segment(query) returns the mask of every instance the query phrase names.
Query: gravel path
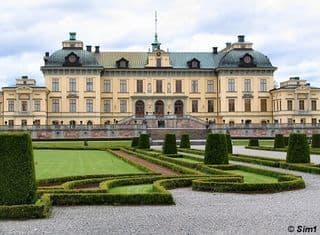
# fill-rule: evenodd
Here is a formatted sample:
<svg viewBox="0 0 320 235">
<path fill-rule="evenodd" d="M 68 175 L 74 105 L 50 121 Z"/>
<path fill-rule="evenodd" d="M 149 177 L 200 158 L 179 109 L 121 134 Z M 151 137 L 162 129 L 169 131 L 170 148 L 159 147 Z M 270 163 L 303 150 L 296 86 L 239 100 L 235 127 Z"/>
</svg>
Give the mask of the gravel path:
<svg viewBox="0 0 320 235">
<path fill-rule="evenodd" d="M 68 207 L 54 207 L 52 215 L 49 219 L 23 221 L 0 221 L 0 234 L 128 234 L 245 234 L 302 234 L 297 232 L 297 226 L 317 227 L 317 233 L 310 234 L 320 234 L 320 176 L 287 170 L 254 165 L 254 166 L 303 176 L 307 186 L 306 189 L 272 194 L 246 194 L 194 192 L 189 188 L 172 190 L 176 202 L 176 206 L 90 206 Z M 294 226 L 296 233 L 289 233 L 287 229 L 290 225 Z"/>
<path fill-rule="evenodd" d="M 139 164 L 147 168 L 156 173 L 159 173 L 168 176 L 175 176 L 180 174 L 170 169 L 151 162 L 145 160 L 135 156 L 127 153 L 121 150 L 114 150 L 110 152 L 112 152 L 128 160 Z"/>
</svg>

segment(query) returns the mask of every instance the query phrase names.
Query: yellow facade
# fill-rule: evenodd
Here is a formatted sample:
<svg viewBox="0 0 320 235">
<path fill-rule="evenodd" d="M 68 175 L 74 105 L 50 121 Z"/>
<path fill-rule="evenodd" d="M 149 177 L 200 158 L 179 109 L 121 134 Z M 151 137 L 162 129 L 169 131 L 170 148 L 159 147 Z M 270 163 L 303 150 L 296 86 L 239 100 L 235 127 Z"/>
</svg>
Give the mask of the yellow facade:
<svg viewBox="0 0 320 235">
<path fill-rule="evenodd" d="M 219 51 L 216 47 L 210 52 L 170 52 L 162 50 L 157 40 L 152 45 L 152 51 L 146 52 L 123 52 L 101 51 L 97 45 L 93 51 L 91 45 L 84 49 L 83 42 L 76 39 L 75 33 L 70 33 L 70 39 L 62 42 L 62 48 L 52 54 L 46 53 L 44 59 L 45 63 L 41 68 L 45 82 L 45 87 L 37 87 L 34 80 L 25 78 L 17 79 L 16 87 L 4 87 L 0 98 L 1 112 L 3 117 L 0 121 L 2 125 L 85 125 L 101 125 L 117 123 L 129 124 L 136 123 L 142 123 L 146 120 L 187 119 L 195 120 L 201 123 L 234 124 L 248 124 L 252 123 L 263 124 L 276 122 L 285 123 L 291 121 L 310 123 L 318 119 L 317 108 L 313 111 L 314 100 L 318 100 L 320 95 L 319 89 L 304 85 L 305 81 L 294 89 L 273 89 L 275 68 L 266 56 L 252 48 L 252 43 L 245 41 L 242 35 L 238 36 L 238 41 L 234 43 L 227 43 L 225 48 Z M 285 111 L 286 99 L 294 101 L 294 107 L 298 107 L 299 99 L 305 99 L 305 110 L 298 110 Z M 274 102 L 281 102 L 283 109 L 277 109 Z"/>
</svg>

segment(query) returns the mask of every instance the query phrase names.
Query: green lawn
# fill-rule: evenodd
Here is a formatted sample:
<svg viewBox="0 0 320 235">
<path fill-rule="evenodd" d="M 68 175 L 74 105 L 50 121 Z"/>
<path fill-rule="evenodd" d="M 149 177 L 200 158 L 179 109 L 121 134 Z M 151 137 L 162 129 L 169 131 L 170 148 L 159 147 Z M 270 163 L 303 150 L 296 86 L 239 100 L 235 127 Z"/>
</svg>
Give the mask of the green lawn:
<svg viewBox="0 0 320 235">
<path fill-rule="evenodd" d="M 244 176 L 244 182 L 247 183 L 277 183 L 278 181 L 278 179 L 273 177 L 262 175 L 245 171 L 239 170 L 228 170 L 228 172 Z"/>
<path fill-rule="evenodd" d="M 232 141 L 233 145 L 248 146 L 248 144 L 249 140 L 247 139 L 235 139 L 233 140 Z M 274 143 L 274 140 L 259 140 L 259 145 L 262 146 L 268 146 L 273 147 Z"/>
<path fill-rule="evenodd" d="M 46 142 L 40 141 L 33 141 L 33 147 L 38 148 L 36 147 L 47 148 L 68 148 L 85 147 L 84 145 L 84 141 L 44 141 Z M 88 141 L 88 146 L 86 147 L 100 148 L 119 147 L 129 147 L 131 144 L 131 140 L 125 140 L 123 141 Z"/>
<path fill-rule="evenodd" d="M 149 193 L 153 192 L 153 185 L 151 184 L 142 184 L 138 185 L 134 185 L 122 186 L 112 188 L 107 192 L 112 193 Z"/>
<path fill-rule="evenodd" d="M 104 151 L 92 150 L 34 150 L 34 154 L 36 173 L 36 178 L 38 179 L 60 177 L 78 175 L 103 174 L 117 174 L 140 173 L 145 172 L 109 153 Z"/>
</svg>

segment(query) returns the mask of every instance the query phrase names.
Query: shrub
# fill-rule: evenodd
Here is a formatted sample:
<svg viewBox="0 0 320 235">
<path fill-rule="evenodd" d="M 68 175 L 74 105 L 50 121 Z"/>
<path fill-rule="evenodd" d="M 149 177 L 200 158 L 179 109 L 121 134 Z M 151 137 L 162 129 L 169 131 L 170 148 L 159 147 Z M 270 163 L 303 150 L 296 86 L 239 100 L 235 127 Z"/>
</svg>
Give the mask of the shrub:
<svg viewBox="0 0 320 235">
<path fill-rule="evenodd" d="M 305 134 L 295 133 L 290 134 L 288 149 L 286 159 L 287 163 L 310 163 L 310 150 L 307 138 Z"/>
<path fill-rule="evenodd" d="M 285 144 L 283 134 L 277 134 L 275 135 L 274 144 L 274 148 L 284 148 L 285 146 Z"/>
<path fill-rule="evenodd" d="M 166 134 L 165 137 L 163 145 L 163 153 L 166 154 L 177 154 L 176 138 L 175 134 Z"/>
<path fill-rule="evenodd" d="M 228 153 L 232 154 L 233 153 L 233 149 L 231 135 L 230 134 L 226 134 L 227 147 Z"/>
<path fill-rule="evenodd" d="M 84 146 L 88 146 L 88 141 L 86 140 L 84 140 Z"/>
<path fill-rule="evenodd" d="M 139 137 L 134 137 L 132 138 L 131 147 L 138 147 L 139 143 Z"/>
<path fill-rule="evenodd" d="M 226 135 L 224 134 L 209 134 L 206 141 L 205 151 L 204 162 L 206 164 L 228 164 L 228 155 L 227 144 Z"/>
<path fill-rule="evenodd" d="M 289 142 L 289 137 L 285 136 L 283 137 L 284 139 L 284 143 L 285 147 L 287 147 Z"/>
<path fill-rule="evenodd" d="M 141 134 L 139 138 L 138 147 L 140 149 L 149 149 L 150 147 L 149 135 L 147 134 Z"/>
<path fill-rule="evenodd" d="M 188 148 L 189 150 L 190 146 L 190 139 L 188 134 L 183 134 L 181 137 L 180 148 Z"/>
<path fill-rule="evenodd" d="M 249 141 L 248 146 L 259 146 L 259 139 L 255 138 L 250 138 Z"/>
<path fill-rule="evenodd" d="M 0 136 L 0 184 L 0 205 L 7 205 L 30 204 L 34 203 L 36 199 L 36 186 L 34 165 L 32 143 L 30 135 L 26 133 L 2 133 Z"/>
<path fill-rule="evenodd" d="M 320 134 L 313 134 L 312 137 L 312 148 L 320 148 Z"/>
</svg>

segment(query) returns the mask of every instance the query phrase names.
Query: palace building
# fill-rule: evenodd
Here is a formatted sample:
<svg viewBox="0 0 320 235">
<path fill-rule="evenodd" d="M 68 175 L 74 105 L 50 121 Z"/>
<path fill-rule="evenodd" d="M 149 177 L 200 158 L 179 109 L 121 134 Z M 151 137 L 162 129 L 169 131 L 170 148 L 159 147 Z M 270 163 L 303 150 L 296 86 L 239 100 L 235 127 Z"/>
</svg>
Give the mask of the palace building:
<svg viewBox="0 0 320 235">
<path fill-rule="evenodd" d="M 135 123 L 145 123 L 152 127 L 176 127 L 177 123 L 181 126 L 187 127 L 187 123 L 246 124 L 255 123 L 259 124 L 278 123 L 315 123 L 320 122 L 319 110 L 317 103 L 320 97 L 320 89 L 312 87 L 305 81 L 295 78 L 281 84 L 280 88 L 274 89 L 274 79 L 273 74 L 276 69 L 267 56 L 253 49 L 253 44 L 246 41 L 244 35 L 239 35 L 237 41 L 233 43 L 226 43 L 226 47 L 220 50 L 214 46 L 210 52 L 171 52 L 163 50 L 156 34 L 150 51 L 136 52 L 102 51 L 99 46 L 93 47 L 89 45 L 85 47 L 82 41 L 76 39 L 76 33 L 70 33 L 70 39 L 62 42 L 62 48 L 52 53 L 46 52 L 44 58 L 44 64 L 41 68 L 45 82 L 45 87 L 36 86 L 35 80 L 24 77 L 17 79 L 16 85 L 11 87 L 3 87 L 0 97 L 1 115 L 0 124 L 5 125 L 106 125 L 116 123 L 130 124 Z"/>
</svg>

